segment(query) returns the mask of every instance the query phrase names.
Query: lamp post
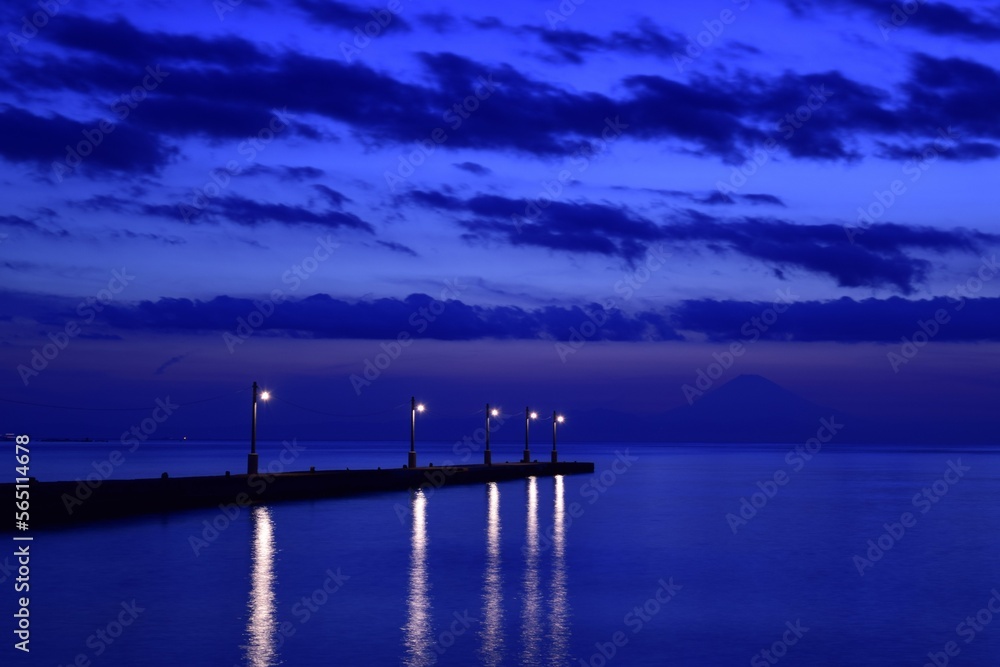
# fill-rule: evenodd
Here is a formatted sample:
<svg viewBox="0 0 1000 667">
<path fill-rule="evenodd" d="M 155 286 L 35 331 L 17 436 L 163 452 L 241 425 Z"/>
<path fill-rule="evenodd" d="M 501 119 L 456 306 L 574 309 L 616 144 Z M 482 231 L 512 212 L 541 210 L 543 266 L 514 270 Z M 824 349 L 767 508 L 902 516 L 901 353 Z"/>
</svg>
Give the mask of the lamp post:
<svg viewBox="0 0 1000 667">
<path fill-rule="evenodd" d="M 525 445 L 522 462 L 526 463 L 530 463 L 529 431 L 530 419 L 537 419 L 537 413 L 531 411 L 526 405 L 525 412 Z"/>
<path fill-rule="evenodd" d="M 251 436 L 251 448 L 248 457 L 247 475 L 253 475 L 258 473 L 258 455 L 256 451 L 257 402 L 258 395 L 262 401 L 266 401 L 271 397 L 268 391 L 260 391 L 257 383 L 253 381 L 252 388 L 252 413 Z"/>
<path fill-rule="evenodd" d="M 423 412 L 426 407 L 422 404 L 417 404 L 414 397 L 411 396 L 411 428 L 410 449 L 408 459 L 408 468 L 415 468 L 417 462 L 415 448 L 415 417 L 417 412 Z"/>
<path fill-rule="evenodd" d="M 491 409 L 490 404 L 486 403 L 486 427 L 484 459 L 484 465 L 492 465 L 492 458 L 490 446 L 490 416 L 499 416 L 499 411 L 496 409 Z"/>
<path fill-rule="evenodd" d="M 557 415 L 556 411 L 553 411 L 553 422 L 552 443 L 553 443 L 551 455 L 551 461 L 553 464 L 558 462 L 557 445 L 557 425 L 562 423 L 566 420 L 563 416 Z"/>
</svg>

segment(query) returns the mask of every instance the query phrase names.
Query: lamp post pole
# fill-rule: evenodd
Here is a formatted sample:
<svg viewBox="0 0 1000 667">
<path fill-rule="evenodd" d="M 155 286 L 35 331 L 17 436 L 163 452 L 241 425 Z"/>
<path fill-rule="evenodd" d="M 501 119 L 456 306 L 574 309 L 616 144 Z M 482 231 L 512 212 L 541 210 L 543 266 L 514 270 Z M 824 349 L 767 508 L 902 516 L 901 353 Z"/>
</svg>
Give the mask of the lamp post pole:
<svg viewBox="0 0 1000 667">
<path fill-rule="evenodd" d="M 254 381 L 252 387 L 252 414 L 251 437 L 251 445 L 250 452 L 248 456 L 247 475 L 254 475 L 258 473 L 258 455 L 256 451 L 256 440 L 257 408 L 258 384 Z"/>
<path fill-rule="evenodd" d="M 411 397 L 411 426 L 410 449 L 408 459 L 408 468 L 415 468 L 417 463 L 415 447 L 415 424 L 416 406 L 415 397 Z"/>
<path fill-rule="evenodd" d="M 530 411 L 529 407 L 526 406 L 525 411 L 525 446 L 524 448 L 522 462 L 526 463 L 530 463 L 531 459 L 530 457 L 529 438 Z"/>
<path fill-rule="evenodd" d="M 486 465 L 492 465 L 492 455 L 490 445 L 490 421 L 491 411 L 490 404 L 486 403 L 486 418 L 485 440 L 484 463 Z"/>
<path fill-rule="evenodd" d="M 554 464 L 558 462 L 557 443 L 557 415 L 556 411 L 553 411 L 552 420 L 552 443 L 551 462 Z"/>
</svg>

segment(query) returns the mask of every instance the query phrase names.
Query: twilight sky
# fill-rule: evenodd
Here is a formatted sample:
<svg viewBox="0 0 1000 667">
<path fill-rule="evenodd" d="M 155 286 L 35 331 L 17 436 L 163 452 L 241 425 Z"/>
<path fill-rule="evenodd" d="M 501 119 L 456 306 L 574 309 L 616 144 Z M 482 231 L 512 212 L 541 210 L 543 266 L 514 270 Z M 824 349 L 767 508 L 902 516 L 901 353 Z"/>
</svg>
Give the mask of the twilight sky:
<svg viewBox="0 0 1000 667">
<path fill-rule="evenodd" d="M 263 437 L 293 438 L 298 424 L 392 410 L 416 393 L 439 415 L 459 420 L 489 401 L 508 406 L 654 413 L 687 404 L 700 372 L 713 373 L 712 387 L 741 373 L 758 373 L 815 402 L 857 415 L 977 420 L 995 413 L 1000 365 L 1000 282 L 996 258 L 1000 229 L 1000 11 L 994 3 L 920 2 L 910 16 L 879 0 L 729 0 L 672 7 L 636 2 L 327 2 L 319 0 L 51 1 L 48 11 L 31 2 L 3 3 L 0 91 L 0 398 L 44 405 L 142 408 L 165 396 L 185 404 L 157 436 L 244 436 L 249 383 L 255 379 L 309 412 L 275 402 Z M 143 412 L 71 410 L 1 403 L 5 431 L 116 437 Z M 742 353 L 711 370 L 736 342 Z M 196 407 L 185 402 L 234 395 Z"/>
</svg>

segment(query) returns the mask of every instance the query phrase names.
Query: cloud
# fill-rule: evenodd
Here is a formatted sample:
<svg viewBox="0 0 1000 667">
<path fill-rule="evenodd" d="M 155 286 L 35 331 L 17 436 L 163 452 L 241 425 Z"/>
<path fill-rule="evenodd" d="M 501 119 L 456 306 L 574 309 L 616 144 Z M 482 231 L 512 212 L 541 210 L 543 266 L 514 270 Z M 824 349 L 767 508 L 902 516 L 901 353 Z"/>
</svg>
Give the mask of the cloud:
<svg viewBox="0 0 1000 667">
<path fill-rule="evenodd" d="M 714 341 L 746 340 L 759 337 L 766 340 L 811 342 L 828 341 L 847 343 L 871 342 L 901 344 L 903 336 L 911 340 L 916 331 L 936 330 L 933 341 L 968 342 L 1000 340 L 1000 320 L 995 315 L 1000 307 L 1000 297 L 966 298 L 957 293 L 953 296 L 921 300 L 909 300 L 901 298 L 852 300 L 846 297 L 831 301 L 792 302 L 771 324 L 769 317 L 762 321 L 762 313 L 774 304 L 770 303 L 708 300 L 687 300 L 672 310 L 671 322 L 680 330 L 701 332 Z M 940 310 L 948 318 L 942 323 L 933 321 Z"/>
<path fill-rule="evenodd" d="M 712 192 L 701 198 L 697 198 L 691 195 L 692 200 L 702 204 L 711 205 L 726 205 L 735 204 L 738 200 L 746 202 L 752 205 L 774 205 L 782 207 L 786 207 L 785 203 L 777 196 L 768 194 L 727 194 L 717 190 Z"/>
<path fill-rule="evenodd" d="M 60 15 L 60 20 L 52 21 L 45 31 L 46 39 L 74 51 L 97 54 L 123 63 L 129 63 L 139 77 L 145 66 L 168 61 L 182 62 L 195 61 L 211 62 L 220 67 L 230 67 L 262 65 L 268 57 L 251 41 L 236 36 L 225 36 L 208 39 L 197 36 L 156 31 L 142 31 L 123 18 L 104 21 L 79 14 Z"/>
<path fill-rule="evenodd" d="M 757 204 L 774 205 L 782 207 L 786 207 L 786 204 L 778 196 L 767 194 L 747 194 L 745 195 L 738 195 L 738 197 L 753 204 Z"/>
<path fill-rule="evenodd" d="M 267 128 L 276 109 L 286 109 L 293 118 L 291 133 L 315 139 L 331 136 L 329 129 L 310 123 L 344 123 L 365 142 L 407 144 L 439 127 L 449 131 L 445 149 L 509 150 L 536 156 L 568 155 L 600 137 L 606 118 L 621 118 L 628 140 L 665 142 L 673 148 L 741 164 L 747 153 L 773 137 L 792 158 L 828 161 L 855 161 L 865 156 L 868 136 L 886 144 L 875 149 L 884 155 L 887 145 L 920 146 L 936 136 L 939 127 L 956 126 L 964 142 L 948 159 L 985 159 L 997 150 L 985 139 L 1000 137 L 1000 118 L 991 112 L 1000 95 L 1000 73 L 986 65 L 963 59 L 913 54 L 908 79 L 895 87 L 879 88 L 854 81 L 839 71 L 693 74 L 683 82 L 655 74 L 626 75 L 610 87 L 614 95 L 568 88 L 530 76 L 508 64 L 475 61 L 452 52 L 417 53 L 424 75 L 403 79 L 365 65 L 284 50 L 263 50 L 250 40 L 230 35 L 213 38 L 142 30 L 121 18 L 104 21 L 67 13 L 46 32 L 67 51 L 5 62 L 4 72 L 23 100 L 47 91 L 76 91 L 92 99 L 123 94 L 140 82 L 146 65 L 163 67 L 170 75 L 94 154 L 93 165 L 150 173 L 173 154 L 164 141 L 199 136 L 212 140 L 240 140 Z M 550 30 L 534 26 L 510 27 L 497 20 L 474 20 L 479 28 L 534 35 L 564 60 L 580 59 L 584 53 L 613 52 L 670 57 L 680 39 L 645 19 L 631 29 L 595 35 L 571 29 Z M 6 107 L 0 121 L 23 130 L 0 141 L 0 154 L 14 161 L 51 161 L 87 124 L 58 116 L 39 117 L 24 109 Z M 342 3 L 297 0 L 303 12 L 324 12 L 325 20 L 338 26 L 371 20 L 370 11 Z M 442 114 L 482 85 L 482 79 L 494 82 L 478 109 L 463 120 Z M 788 124 L 816 91 L 826 91 L 805 123 Z M 924 4 L 911 19 L 947 10 L 947 4 Z M 874 0 L 850 0 L 874 7 Z M 56 137 L 50 142 L 25 137 Z M 393 25 L 405 26 L 397 15 Z"/>
<path fill-rule="evenodd" d="M 877 0 L 835 0 L 831 2 L 818 3 L 811 0 L 785 0 L 797 15 L 805 15 L 807 8 L 824 8 L 834 5 L 866 11 L 875 21 L 884 41 L 889 39 L 899 30 L 917 30 L 943 37 L 959 37 L 990 41 L 1000 39 L 1000 21 L 989 18 L 971 9 L 962 8 L 943 2 L 929 2 L 925 0 L 917 0 L 913 2 L 887 3 Z M 912 7 L 916 11 L 906 11 Z"/>
<path fill-rule="evenodd" d="M 926 227 L 908 226 L 892 223 L 873 225 L 867 230 L 876 232 L 874 236 L 855 243 L 847 243 L 843 226 L 830 224 L 800 225 L 777 219 L 745 217 L 732 221 L 723 221 L 699 214 L 692 214 L 693 220 L 673 224 L 665 228 L 665 239 L 705 242 L 764 262 L 780 269 L 796 268 L 831 277 L 842 287 L 893 287 L 905 294 L 913 293 L 916 285 L 925 282 L 931 265 L 927 260 L 910 256 L 906 251 L 915 249 L 938 254 L 953 252 L 975 253 L 990 243 L 995 243 L 1000 237 L 964 229 L 942 230 Z"/>
<path fill-rule="evenodd" d="M 613 186 L 613 190 L 648 192 L 676 199 L 680 199 L 699 204 L 712 206 L 719 205 L 732 205 L 740 201 L 755 205 L 772 205 L 787 208 L 785 202 L 776 195 L 764 193 L 750 193 L 746 194 L 730 193 L 725 193 L 719 190 L 713 190 L 706 192 L 699 192 L 653 188 L 634 188 L 619 185 Z"/>
<path fill-rule="evenodd" d="M 418 56 L 430 76 L 427 84 L 404 82 L 359 63 L 352 64 L 295 53 L 262 54 L 250 43 L 240 46 L 238 37 L 224 41 L 191 38 L 191 55 L 185 61 L 172 61 L 178 52 L 164 33 L 141 31 L 120 19 L 99 27 L 111 43 L 117 36 L 131 45 L 120 50 L 88 41 L 77 46 L 116 60 L 90 70 L 86 61 L 17 64 L 16 80 L 30 82 L 33 89 L 122 92 L 135 85 L 135 74 L 124 74 L 135 67 L 135 53 L 151 56 L 161 54 L 168 59 L 170 76 L 134 113 L 135 123 L 158 136 L 183 137 L 198 135 L 219 139 L 238 139 L 266 127 L 274 109 L 288 109 L 290 114 L 313 115 L 348 124 L 374 141 L 409 143 L 437 127 L 448 128 L 454 121 L 441 115 L 477 88 L 483 93 L 482 80 L 495 82 L 473 116 L 464 121 L 461 132 L 450 132 L 447 148 L 510 149 L 536 155 L 567 154 L 602 131 L 605 119 L 626 111 L 646 120 L 663 116 L 664 102 L 631 80 L 625 83 L 634 98 L 616 100 L 601 94 L 569 91 L 528 77 L 510 66 L 481 63 L 450 53 L 423 53 Z M 666 115 L 689 114 L 687 122 L 648 122 L 650 135 L 659 138 L 674 136 L 700 141 L 710 150 L 733 154 L 733 139 L 747 140 L 756 134 L 740 125 L 738 105 L 730 87 L 698 81 L 699 92 L 678 83 L 677 100 Z M 64 23 L 86 31 L 100 22 L 71 15 L 62 17 Z M 689 108 L 695 99 L 722 107 L 718 110 Z M 326 82 L 318 90 L 315 81 Z"/>
<path fill-rule="evenodd" d="M 428 12 L 417 15 L 417 20 L 437 33 L 441 34 L 453 31 L 458 25 L 457 19 L 451 14 L 444 12 Z"/>
<path fill-rule="evenodd" d="M 305 207 L 291 204 L 262 202 L 235 195 L 210 199 L 206 206 L 192 216 L 192 220 L 205 219 L 215 221 L 222 219 L 241 226 L 252 227 L 267 223 L 276 223 L 288 226 L 311 225 L 332 229 L 342 228 L 353 229 L 374 234 L 374 228 L 368 223 L 362 220 L 352 213 L 334 210 L 328 211 L 315 211 Z M 175 207 L 146 207 L 147 213 L 176 218 L 179 212 Z"/>
<path fill-rule="evenodd" d="M 92 212 L 112 212 L 122 214 L 129 212 L 133 206 L 132 202 L 116 195 L 104 194 L 93 195 L 84 200 L 70 200 L 67 202 L 69 206 L 85 211 Z"/>
<path fill-rule="evenodd" d="M 414 337 L 443 340 L 520 339 L 570 340 L 585 322 L 601 322 L 599 329 L 591 338 L 597 340 L 680 340 L 664 313 L 646 312 L 630 315 L 614 309 L 608 311 L 595 303 L 566 306 L 551 306 L 529 310 L 513 306 L 476 306 L 454 299 L 439 302 L 425 294 L 412 294 L 403 299 L 387 298 L 351 302 L 318 294 L 302 299 L 287 299 L 275 304 L 274 311 L 256 330 L 261 335 L 340 339 L 394 339 L 403 331 Z M 207 301 L 171 298 L 133 303 L 116 302 L 105 307 L 97 319 L 111 331 L 208 332 L 235 332 L 240 320 L 255 310 L 254 299 L 219 296 Z M 76 302 L 65 298 L 46 298 L 14 292 L 0 292 L 0 313 L 17 304 L 23 316 L 58 324 L 70 316 Z M 428 313 L 439 313 L 432 318 Z"/>
<path fill-rule="evenodd" d="M 361 9 L 354 5 L 333 0 L 294 0 L 294 4 L 300 9 L 305 12 L 312 22 L 333 27 L 352 30 L 356 27 L 360 27 L 363 31 L 367 23 L 374 22 L 380 27 L 380 30 L 410 32 L 412 27 L 398 13 L 388 10 L 385 4 L 369 9 Z"/>
<path fill-rule="evenodd" d="M 534 201 L 510 199 L 495 195 L 479 195 L 466 199 L 435 191 L 417 190 L 404 198 L 412 204 L 448 213 L 470 241 L 501 242 L 513 246 L 534 246 L 558 251 L 618 256 L 632 262 L 644 255 L 652 244 L 659 241 L 693 249 L 706 248 L 719 253 L 734 253 L 760 261 L 778 270 L 777 276 L 792 268 L 830 277 L 841 287 L 871 287 L 894 288 L 907 295 L 926 280 L 931 266 L 928 260 L 909 255 L 911 249 L 938 254 L 951 252 L 974 253 L 1000 240 L 1000 236 L 960 228 L 947 230 L 890 223 L 871 225 L 850 244 L 843 226 L 831 224 L 803 225 L 775 218 L 757 217 L 721 219 L 691 209 L 677 214 L 661 225 L 622 206 L 568 201 Z"/>
<path fill-rule="evenodd" d="M 480 164 L 467 161 L 460 163 L 455 163 L 453 166 L 478 176 L 487 176 L 492 174 L 492 170 Z"/>
<path fill-rule="evenodd" d="M 0 135 L 0 156 L 12 162 L 35 164 L 48 177 L 60 181 L 77 173 L 93 176 L 112 172 L 132 174 L 151 174 L 156 172 L 176 154 L 176 149 L 165 145 L 159 137 L 129 124 L 123 123 L 114 126 L 110 133 L 101 129 L 101 122 L 108 120 L 99 118 L 86 123 L 81 123 L 58 114 L 39 116 L 25 110 L 0 103 L 0 125 L 5 129 Z"/>
<path fill-rule="evenodd" d="M 272 166 L 256 163 L 244 169 L 240 173 L 246 176 L 274 176 L 280 180 L 292 182 L 305 182 L 323 177 L 326 172 L 320 168 L 309 166 L 297 166 L 293 167 L 284 165 Z"/>
<path fill-rule="evenodd" d="M 396 242 L 379 240 L 377 243 L 382 246 L 396 252 L 414 257 L 419 257 L 418 253 L 408 246 Z"/>
<path fill-rule="evenodd" d="M 856 243 L 847 243 L 843 226 L 830 224 L 800 225 L 773 218 L 743 218 L 732 221 L 724 221 L 693 213 L 694 220 L 672 224 L 664 229 L 664 237 L 670 240 L 706 242 L 780 268 L 796 268 L 831 277 L 842 287 L 894 287 L 904 294 L 912 293 L 916 285 L 925 281 L 931 264 L 926 260 L 910 256 L 904 251 L 917 249 L 939 254 L 953 251 L 971 253 L 980 250 L 986 242 L 996 242 L 996 236 L 963 229 L 945 230 L 888 223 L 870 226 L 867 231 L 876 231 L 875 236 Z"/>
<path fill-rule="evenodd" d="M 585 322 L 597 323 L 590 340 L 619 341 L 684 341 L 692 333 L 716 342 L 759 339 L 778 341 L 900 344 L 918 331 L 934 330 L 933 340 L 943 342 L 1000 341 L 1000 297 L 973 297 L 959 292 L 929 299 L 911 300 L 898 297 L 855 300 L 847 297 L 826 301 L 797 301 L 791 290 L 781 304 L 787 308 L 775 317 L 761 315 L 775 304 L 770 302 L 701 299 L 685 300 L 673 306 L 628 312 L 594 303 L 526 309 L 514 306 L 476 306 L 454 298 L 439 302 L 425 294 L 412 294 L 403 299 L 387 298 L 347 302 L 322 294 L 275 303 L 274 312 L 256 329 L 257 335 L 325 339 L 395 339 L 403 331 L 415 338 L 446 340 L 536 340 L 567 341 L 579 336 Z M 98 314 L 102 339 L 121 339 L 121 334 L 131 331 L 156 331 L 160 333 L 235 333 L 240 320 L 256 310 L 254 299 L 219 296 L 209 300 L 163 298 L 132 303 L 115 301 Z M 61 325 L 72 316 L 79 299 L 0 291 L 0 312 L 18 312 L 43 324 Z M 183 355 L 169 359 L 157 369 L 157 374 L 183 359 Z M 432 320 L 426 315 L 441 312 Z M 937 329 L 929 323 L 937 318 Z"/>
<path fill-rule="evenodd" d="M 0 225 L 10 227 L 25 229 L 33 231 L 41 231 L 37 224 L 19 216 L 13 215 L 0 215 Z"/>
<path fill-rule="evenodd" d="M 527 24 L 516 26 L 509 25 L 497 18 L 491 17 L 486 19 L 468 19 L 469 23 L 482 30 L 490 30 L 506 32 L 522 41 L 526 35 L 533 35 L 550 50 L 541 57 L 546 60 L 579 65 L 585 62 L 584 54 L 603 53 L 614 53 L 656 57 L 670 60 L 675 53 L 684 49 L 687 43 L 680 34 L 666 34 L 649 18 L 641 18 L 635 27 L 627 30 L 616 30 L 604 36 L 564 27 L 556 29 Z"/>
<path fill-rule="evenodd" d="M 342 209 L 344 204 L 349 202 L 352 200 L 342 193 L 322 184 L 314 184 L 312 187 L 321 194 L 328 203 L 335 208 Z"/>
<path fill-rule="evenodd" d="M 598 204 L 553 201 L 543 208 L 527 200 L 514 200 L 494 195 L 479 195 L 467 200 L 432 191 L 414 191 L 407 196 L 408 200 L 422 206 L 445 211 L 471 213 L 473 217 L 458 220 L 468 239 L 501 240 L 513 246 L 536 246 L 556 250 L 618 256 L 633 260 L 644 254 L 648 243 L 661 237 L 661 232 L 655 224 L 631 213 L 624 208 Z M 540 213 L 534 220 L 524 217 L 528 210 L 536 210 Z"/>
<path fill-rule="evenodd" d="M 934 137 L 938 127 L 956 125 L 971 147 L 955 154 L 979 159 L 991 149 L 974 144 L 979 138 L 1000 136 L 1000 121 L 990 110 L 998 79 L 997 71 L 972 61 L 914 55 L 909 79 L 895 91 L 861 84 L 836 71 L 806 73 L 693 75 L 683 82 L 652 74 L 629 75 L 616 82 L 614 95 L 567 88 L 534 78 L 507 64 L 474 61 L 450 52 L 416 54 L 425 76 L 403 80 L 358 62 L 354 64 L 285 50 L 267 53 L 248 40 L 233 36 L 212 39 L 141 30 L 122 19 L 102 21 L 72 14 L 61 16 L 55 38 L 72 53 L 5 63 L 6 73 L 24 96 L 43 91 L 75 91 L 92 96 L 127 93 L 141 79 L 145 63 L 161 65 L 171 74 L 135 111 L 121 131 L 134 133 L 123 145 L 139 146 L 137 157 L 108 151 L 104 161 L 122 169 L 136 165 L 148 172 L 169 157 L 164 139 L 202 136 L 212 140 L 239 140 L 267 128 L 276 109 L 286 109 L 291 116 L 346 124 L 366 142 L 407 144 L 439 127 L 448 132 L 446 149 L 509 150 L 536 156 L 568 155 L 599 138 L 607 118 L 620 118 L 629 140 L 666 142 L 674 147 L 740 164 L 748 152 L 773 137 L 794 158 L 833 161 L 861 159 L 867 146 L 861 137 L 911 142 Z M 601 36 L 565 29 L 554 31 L 536 27 L 510 28 L 501 23 L 479 21 L 481 29 L 502 29 L 534 34 L 569 60 L 582 53 L 606 51 L 668 55 L 678 40 L 647 20 L 632 29 Z M 327 8 L 336 21 L 370 19 L 368 12 L 346 5 L 298 0 L 309 11 Z M 45 127 L 38 119 L 30 130 L 60 136 L 45 153 L 50 156 L 84 128 L 65 118 L 70 127 Z M 490 93 L 466 119 L 443 115 L 476 89 Z M 784 124 L 817 92 L 826 91 L 806 123 Z M 294 119 L 292 133 L 316 139 L 331 135 L 323 128 Z M 19 161 L 39 151 L 8 145 L 0 154 Z M 31 113 L 8 108 L 6 114 Z"/>
<path fill-rule="evenodd" d="M 875 143 L 879 146 L 878 156 L 887 159 L 901 161 L 929 162 L 939 157 L 945 160 L 967 162 L 979 160 L 990 160 L 1000 157 L 1000 145 L 986 142 L 963 142 L 949 145 L 942 142 L 906 146 L 879 141 Z"/>
<path fill-rule="evenodd" d="M 163 363 L 154 371 L 153 375 L 161 375 L 171 366 L 178 363 L 184 359 L 186 355 L 178 355 L 170 358 Z"/>
<path fill-rule="evenodd" d="M 986 65 L 963 58 L 938 58 L 924 54 L 914 54 L 911 66 L 911 80 L 904 86 L 908 96 L 906 111 L 910 126 L 932 128 L 935 137 L 940 130 L 954 126 L 953 133 L 964 143 L 977 138 L 1000 138 L 1000 117 L 990 111 L 1000 102 L 1000 71 Z"/>
<path fill-rule="evenodd" d="M 38 223 L 16 215 L 0 215 L 0 227 L 5 227 L 52 238 L 65 238 L 70 236 L 69 232 L 64 229 L 49 229 L 38 224 Z M 6 239 L 8 235 L 4 234 L 2 238 Z"/>
<path fill-rule="evenodd" d="M 145 232 L 136 232 L 126 229 L 122 230 L 114 230 L 109 233 L 109 236 L 114 239 L 118 239 L 122 238 L 130 240 L 148 240 L 172 246 L 187 244 L 187 240 L 175 235 L 167 235 Z"/>
</svg>

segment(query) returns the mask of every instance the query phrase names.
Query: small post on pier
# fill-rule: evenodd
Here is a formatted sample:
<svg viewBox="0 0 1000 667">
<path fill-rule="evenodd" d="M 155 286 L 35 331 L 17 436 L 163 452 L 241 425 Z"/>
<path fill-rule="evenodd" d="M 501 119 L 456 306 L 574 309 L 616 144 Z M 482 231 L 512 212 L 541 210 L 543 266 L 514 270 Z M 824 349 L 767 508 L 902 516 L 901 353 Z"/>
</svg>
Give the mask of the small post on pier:
<svg viewBox="0 0 1000 667">
<path fill-rule="evenodd" d="M 485 442 L 484 461 L 484 465 L 492 465 L 492 456 L 490 446 L 490 421 L 491 411 L 490 404 L 486 403 L 486 415 Z"/>
</svg>

